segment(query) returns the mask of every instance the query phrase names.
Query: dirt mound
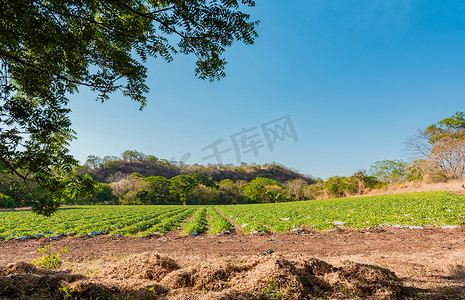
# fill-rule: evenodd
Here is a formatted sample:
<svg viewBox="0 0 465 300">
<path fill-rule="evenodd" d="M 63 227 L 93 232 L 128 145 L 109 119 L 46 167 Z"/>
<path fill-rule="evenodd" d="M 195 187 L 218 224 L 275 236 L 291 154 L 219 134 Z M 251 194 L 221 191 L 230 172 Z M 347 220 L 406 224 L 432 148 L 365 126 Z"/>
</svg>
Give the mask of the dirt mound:
<svg viewBox="0 0 465 300">
<path fill-rule="evenodd" d="M 238 285 L 242 291 L 241 295 L 250 294 L 247 296 L 267 299 L 271 298 L 288 299 L 301 299 L 324 296 L 332 288 L 320 277 L 330 271 L 331 267 L 325 263 L 321 262 L 322 267 L 316 260 L 308 261 L 304 259 L 297 259 L 284 258 L 278 255 L 271 255 L 271 256 L 260 260 L 256 267 L 245 274 L 244 278 L 235 278 L 234 285 Z"/>
<path fill-rule="evenodd" d="M 361 297 L 370 297 L 386 299 L 399 299 L 409 294 L 408 290 L 404 288 L 400 280 L 394 273 L 387 269 L 376 266 L 355 263 L 346 261 L 338 272 L 333 272 L 332 274 L 328 274 L 325 278 L 330 285 L 337 287 L 335 292 L 338 292 L 337 288 L 345 294 Z"/>
<path fill-rule="evenodd" d="M 105 270 L 103 274 L 107 277 L 115 279 L 119 278 L 128 279 L 146 279 L 158 281 L 162 279 L 164 276 L 173 271 L 179 269 L 178 264 L 173 260 L 167 257 L 154 253 L 144 253 L 132 256 L 115 264 L 115 265 Z"/>
<path fill-rule="evenodd" d="M 92 279 L 81 280 L 69 285 L 68 288 L 73 296 L 79 299 L 155 299 L 159 296 L 165 295 L 169 292 L 167 289 L 153 282 L 147 281 L 142 279 L 138 280 L 131 279 L 122 281 L 120 280 L 100 278 L 94 278 Z"/>
<path fill-rule="evenodd" d="M 6 276 L 12 274 L 22 273 L 31 274 L 36 274 L 38 275 L 46 273 L 46 271 L 42 269 L 37 268 L 36 266 L 30 263 L 22 262 L 16 262 L 18 263 L 11 264 L 6 267 L 1 267 L 0 270 L 0 275 L 2 276 Z"/>
<path fill-rule="evenodd" d="M 206 262 L 198 266 L 192 266 L 178 270 L 168 275 L 159 283 L 173 289 L 177 289 L 189 287 L 193 290 L 218 291 L 227 288 L 231 285 L 230 281 L 238 275 L 248 271 L 257 265 L 257 262 L 253 260 L 248 262 L 248 260 L 235 262 L 229 261 L 223 261 L 212 261 Z"/>
<path fill-rule="evenodd" d="M 379 267 L 345 262 L 341 268 L 336 268 L 325 262 L 314 258 L 301 256 L 284 256 L 274 254 L 264 257 L 255 257 L 240 261 L 214 261 L 206 262 L 199 266 L 191 266 L 174 271 L 164 277 L 160 284 L 170 290 L 172 295 L 180 292 L 190 294 L 193 299 L 300 299 L 322 297 L 351 298 L 355 297 L 370 298 L 401 298 L 408 294 L 399 279 L 390 271 Z"/>
<path fill-rule="evenodd" d="M 7 267 L 0 267 L 0 297 L 4 297 L 8 299 L 19 299 L 27 296 L 41 298 L 48 297 L 49 291 L 54 291 L 62 297 L 64 294 L 60 293 L 60 288 L 62 288 L 65 283 L 72 283 L 85 277 L 78 274 L 72 274 L 68 271 L 52 271 L 36 267 L 29 263 L 19 262 L 17 263 L 8 265 Z"/>
<path fill-rule="evenodd" d="M 12 299 L 24 296 L 46 295 L 51 299 L 63 298 L 65 291 L 76 298 L 94 298 L 139 299 L 152 298 L 175 299 L 300 299 L 321 298 L 350 299 L 354 298 L 387 299 L 401 299 L 407 295 L 406 290 L 397 276 L 389 270 L 375 266 L 345 262 L 338 269 L 323 261 L 303 255 L 283 255 L 275 254 L 259 257 L 246 257 L 197 261 L 184 257 L 178 261 L 153 253 L 142 253 L 120 261 L 91 278 L 87 278 L 64 271 L 48 271 L 26 263 L 20 263 L 0 268 L 0 297 Z"/>
</svg>

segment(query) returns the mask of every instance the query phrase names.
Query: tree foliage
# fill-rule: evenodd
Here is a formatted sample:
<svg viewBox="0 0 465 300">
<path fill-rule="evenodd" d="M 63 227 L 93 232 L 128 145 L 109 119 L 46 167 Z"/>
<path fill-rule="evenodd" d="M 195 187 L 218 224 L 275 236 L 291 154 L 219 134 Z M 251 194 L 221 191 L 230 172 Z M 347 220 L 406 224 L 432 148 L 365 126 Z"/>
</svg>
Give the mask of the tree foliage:
<svg viewBox="0 0 465 300">
<path fill-rule="evenodd" d="M 173 177 L 170 181 L 170 193 L 171 193 L 180 200 L 180 202 L 184 205 L 188 204 L 188 198 L 192 190 L 196 187 L 197 183 L 197 182 L 192 176 L 186 175 L 179 175 L 175 177 Z"/>
<path fill-rule="evenodd" d="M 456 114 L 449 118 L 444 119 L 435 124 L 429 126 L 424 133 L 432 147 L 430 155 L 430 159 L 433 159 L 441 170 L 445 173 L 448 178 L 459 179 L 463 177 L 465 173 L 465 116 L 463 112 L 457 112 Z"/>
<path fill-rule="evenodd" d="M 253 180 L 245 184 L 242 188 L 242 192 L 244 196 L 248 201 L 250 203 L 270 202 L 274 202 L 275 198 L 281 192 L 282 188 L 282 184 L 274 180 L 260 177 L 258 177 Z M 280 200 L 283 200 L 282 196 L 279 196 Z"/>
<path fill-rule="evenodd" d="M 427 127 L 425 130 L 421 131 L 416 135 L 407 139 L 406 144 L 406 149 L 409 153 L 414 154 L 415 160 L 408 165 L 409 173 L 409 179 L 426 179 L 433 182 L 451 179 L 461 179 L 465 174 L 465 114 L 462 112 L 458 112 L 453 115 Z"/>
<path fill-rule="evenodd" d="M 12 208 L 16 205 L 15 204 L 12 198 L 1 193 L 0 194 L 0 208 Z"/>
<path fill-rule="evenodd" d="M 49 214 L 56 210 L 61 200 L 78 193 L 88 194 L 94 185 L 90 178 L 72 172 L 77 162 L 68 152 L 69 143 L 75 136 L 69 116 L 68 95 L 78 92 L 78 88 L 87 87 L 96 92 L 98 101 L 107 101 L 112 93 L 118 91 L 140 104 L 142 108 L 146 103 L 146 94 L 149 90 L 145 82 L 147 70 L 144 64 L 148 57 L 158 57 L 171 62 L 175 53 L 192 54 L 196 56 L 195 75 L 201 79 L 216 80 L 225 76 L 224 69 L 226 62 L 222 56 L 226 48 L 236 42 L 252 44 L 257 35 L 255 29 L 257 22 L 249 21 L 249 15 L 240 10 L 242 6 L 254 6 L 253 0 L 204 0 L 184 1 L 174 0 L 152 1 L 130 0 L 111 1 L 107 0 L 81 0 L 77 1 L 49 0 L 14 1 L 0 0 L 0 160 L 8 167 L 9 171 L 19 177 L 27 184 L 33 182 L 50 191 L 50 195 L 38 199 L 37 212 Z"/>
<path fill-rule="evenodd" d="M 374 176 L 379 180 L 383 182 L 390 183 L 400 181 L 405 179 L 405 162 L 397 159 L 391 160 L 385 159 L 387 160 L 378 161 L 373 164 L 370 168 L 370 174 Z"/>
<path fill-rule="evenodd" d="M 463 112 L 456 112 L 452 117 L 446 118 L 442 120 L 435 124 L 429 126 L 425 129 L 424 134 L 428 139 L 429 143 L 434 144 L 438 142 L 443 139 L 462 140 L 465 136 L 465 116 Z"/>
</svg>

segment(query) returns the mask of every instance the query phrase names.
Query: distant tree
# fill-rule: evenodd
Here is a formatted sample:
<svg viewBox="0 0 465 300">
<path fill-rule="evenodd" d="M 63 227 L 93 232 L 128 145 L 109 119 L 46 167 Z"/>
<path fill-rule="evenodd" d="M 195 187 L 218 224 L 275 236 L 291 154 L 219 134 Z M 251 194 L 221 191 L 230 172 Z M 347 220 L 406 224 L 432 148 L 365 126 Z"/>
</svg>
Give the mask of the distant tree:
<svg viewBox="0 0 465 300">
<path fill-rule="evenodd" d="M 158 163 L 159 160 L 156 156 L 152 155 L 147 155 L 146 158 L 147 160 L 153 163 Z"/>
<path fill-rule="evenodd" d="M 19 177 L 10 174 L 0 173 L 0 192 L 12 198 L 16 207 L 24 206 L 26 202 L 30 202 L 34 200 L 34 199 L 27 187 Z M 33 191 L 34 193 L 38 193 L 36 183 L 29 186 Z"/>
<path fill-rule="evenodd" d="M 103 183 L 98 183 L 95 187 L 94 191 L 91 197 L 89 197 L 77 202 L 79 203 L 81 202 L 87 204 L 117 204 L 118 200 L 118 198 L 113 194 L 113 190 L 109 184 Z"/>
<path fill-rule="evenodd" d="M 134 172 L 135 173 L 132 173 L 129 177 L 129 178 L 134 179 L 143 179 L 144 177 L 142 174 Z"/>
<path fill-rule="evenodd" d="M 125 150 L 121 155 L 123 160 L 127 162 L 132 163 L 137 161 L 141 161 L 146 159 L 146 158 L 145 154 L 142 153 L 135 150 Z"/>
<path fill-rule="evenodd" d="M 242 195 L 239 189 L 239 188 L 232 180 L 228 179 L 224 179 L 218 183 L 219 187 L 220 195 L 220 199 L 221 203 L 228 204 L 238 204 L 242 202 Z"/>
<path fill-rule="evenodd" d="M 442 120 L 436 124 L 430 125 L 425 131 L 425 135 L 432 146 L 432 149 L 430 157 L 436 161 L 439 167 L 444 171 L 448 178 L 455 179 L 461 179 L 465 174 L 465 116 L 463 112 L 457 112 L 454 116 Z"/>
<path fill-rule="evenodd" d="M 247 185 L 247 181 L 243 180 L 236 180 L 235 183 L 236 187 L 237 186 L 239 193 L 243 194 L 241 193 L 243 193 L 243 188 L 246 183 Z"/>
<path fill-rule="evenodd" d="M 170 193 L 172 194 L 184 205 L 188 204 L 188 197 L 190 193 L 198 184 L 196 180 L 190 176 L 186 175 L 179 175 L 170 179 Z"/>
<path fill-rule="evenodd" d="M 89 155 L 85 163 L 87 165 L 93 169 L 95 169 L 99 168 L 102 163 L 103 159 L 98 156 L 93 155 Z"/>
<path fill-rule="evenodd" d="M 219 204 L 220 202 L 221 195 L 220 191 L 216 188 L 209 187 L 202 184 L 198 184 L 197 186 L 193 188 L 189 194 L 189 204 L 204 205 Z"/>
<path fill-rule="evenodd" d="M 148 184 L 149 189 L 149 193 L 147 196 L 149 200 L 150 204 L 172 204 L 172 200 L 173 196 L 170 192 L 170 180 L 164 177 L 160 176 L 151 176 L 144 179 Z"/>
<path fill-rule="evenodd" d="M 367 170 L 363 169 L 356 172 L 351 176 L 355 181 L 357 184 L 357 193 L 359 194 L 363 194 L 365 190 L 374 188 L 380 184 L 381 182 L 374 176 L 369 176 L 366 171 Z"/>
<path fill-rule="evenodd" d="M 342 197 L 354 194 L 356 194 L 358 189 L 358 184 L 353 177 L 334 176 L 327 179 L 323 184 L 324 191 L 327 193 L 327 197 L 334 198 Z"/>
<path fill-rule="evenodd" d="M 465 136 L 465 114 L 462 112 L 458 112 L 451 117 L 442 120 L 435 124 L 431 125 L 425 129 L 425 134 L 428 138 L 428 140 L 432 145 L 444 138 L 451 139 L 455 139 L 462 140 Z"/>
<path fill-rule="evenodd" d="M 426 159 L 430 156 L 432 149 L 432 145 L 429 143 L 428 138 L 423 130 L 418 130 L 418 132 L 413 136 L 407 138 L 404 144 L 405 146 L 404 150 L 413 160 L 418 159 Z"/>
<path fill-rule="evenodd" d="M 396 159 L 392 160 L 384 160 L 375 162 L 370 168 L 369 173 L 374 176 L 380 181 L 390 183 L 399 181 L 405 179 L 405 162 L 401 160 Z"/>
<path fill-rule="evenodd" d="M 269 197 L 268 202 L 275 202 L 275 203 L 287 201 L 286 196 L 284 192 L 284 188 L 282 186 L 276 185 L 269 185 L 265 187 L 266 191 L 265 194 Z"/>
<path fill-rule="evenodd" d="M 304 187 L 308 185 L 308 182 L 301 178 L 297 178 L 295 179 L 289 180 L 284 183 L 285 187 L 289 190 L 289 194 L 292 199 L 295 200 L 301 200 L 303 196 L 302 191 Z"/>
<path fill-rule="evenodd" d="M 216 182 L 214 182 L 212 178 L 200 173 L 193 173 L 188 175 L 189 176 L 196 180 L 199 184 L 202 184 L 208 187 L 214 188 L 218 188 L 218 186 Z"/>
<path fill-rule="evenodd" d="M 115 166 L 119 164 L 119 157 L 115 156 L 104 156 L 101 163 L 102 166 L 109 167 Z"/>
<path fill-rule="evenodd" d="M 429 175 L 438 170 L 437 165 L 434 161 L 429 160 L 425 159 L 417 159 L 406 164 L 406 178 L 408 181 L 419 180 L 423 180 Z"/>
<path fill-rule="evenodd" d="M 320 199 L 324 193 L 324 190 L 323 181 L 321 180 L 314 183 L 306 186 L 302 189 L 302 193 L 304 198 L 309 200 Z"/>
<path fill-rule="evenodd" d="M 110 185 L 113 190 L 113 194 L 118 197 L 121 204 L 145 204 L 140 202 L 137 196 L 140 191 L 148 190 L 148 183 L 142 178 L 138 176 L 131 176 L 126 179 L 123 179 L 117 182 L 110 183 Z"/>
<path fill-rule="evenodd" d="M 282 188 L 282 184 L 274 180 L 260 177 L 256 177 L 256 178 L 249 182 L 243 185 L 242 192 L 244 196 L 249 201 L 247 202 L 253 203 L 270 202 L 270 194 L 267 194 L 267 191 L 272 191 L 273 193 L 272 187 L 276 186 Z"/>
<path fill-rule="evenodd" d="M 0 208 L 13 208 L 15 206 L 14 202 L 12 198 L 1 193 L 0 194 Z"/>
<path fill-rule="evenodd" d="M 409 178 L 418 178 L 419 175 L 423 178 L 437 178 L 432 181 L 442 180 L 439 178 L 448 179 L 461 179 L 465 174 L 465 114 L 462 112 L 458 112 L 451 117 L 442 120 L 435 124 L 429 126 L 423 131 L 421 131 L 416 135 L 407 139 L 406 144 L 406 149 L 409 154 L 413 154 L 414 159 L 421 163 L 425 167 L 420 171 L 418 163 L 409 166 L 410 170 Z"/>
</svg>

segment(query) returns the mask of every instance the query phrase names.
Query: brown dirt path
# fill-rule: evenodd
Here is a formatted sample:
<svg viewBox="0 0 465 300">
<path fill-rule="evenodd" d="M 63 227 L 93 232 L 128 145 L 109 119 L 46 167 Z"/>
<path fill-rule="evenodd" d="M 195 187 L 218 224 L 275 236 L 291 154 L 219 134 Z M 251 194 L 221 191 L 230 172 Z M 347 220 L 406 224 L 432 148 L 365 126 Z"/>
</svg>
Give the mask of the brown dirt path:
<svg viewBox="0 0 465 300">
<path fill-rule="evenodd" d="M 257 255 L 268 249 L 284 254 L 295 253 L 305 253 L 319 257 L 333 257 L 351 255 L 366 255 L 381 254 L 385 255 L 427 253 L 442 253 L 447 254 L 462 250 L 465 255 L 465 227 L 460 227 L 453 229 L 400 229 L 396 228 L 353 230 L 336 230 L 324 232 L 305 230 L 286 233 L 261 233 L 245 235 L 241 233 L 214 235 L 205 235 L 182 237 L 179 231 L 172 231 L 163 236 L 129 237 L 103 235 L 91 237 L 62 237 L 52 240 L 45 238 L 26 240 L 12 240 L 0 242 L 0 264 L 23 260 L 28 260 L 38 256 L 36 250 L 41 246 L 50 244 L 55 247 L 67 247 L 69 251 L 65 256 L 72 260 L 84 256 L 95 259 L 107 255 L 126 255 L 151 251 L 169 254 L 184 254 L 228 256 L 235 255 Z"/>
</svg>

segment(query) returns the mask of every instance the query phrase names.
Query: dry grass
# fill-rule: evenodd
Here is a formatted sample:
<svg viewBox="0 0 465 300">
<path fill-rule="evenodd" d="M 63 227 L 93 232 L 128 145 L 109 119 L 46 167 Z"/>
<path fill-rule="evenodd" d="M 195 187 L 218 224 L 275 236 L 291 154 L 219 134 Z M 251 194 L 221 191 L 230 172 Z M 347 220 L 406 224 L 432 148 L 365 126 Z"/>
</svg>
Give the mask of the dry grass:
<svg viewBox="0 0 465 300">
<path fill-rule="evenodd" d="M 343 299 L 361 298 L 382 299 L 396 299 L 409 295 L 409 290 L 403 286 L 401 280 L 392 272 L 381 267 L 344 261 L 341 268 L 336 268 L 321 260 L 301 254 L 278 255 L 276 254 L 260 257 L 255 256 L 238 259 L 213 259 L 191 262 L 190 266 L 182 267 L 182 263 L 168 257 L 155 253 L 143 253 L 118 261 L 90 278 L 67 271 L 53 271 L 41 269 L 27 263 L 16 263 L 0 269 L 0 296 L 9 299 L 25 297 L 34 297 L 56 299 L 63 299 L 67 294 L 79 298 L 112 298 L 121 299 L 125 298 L 138 299 L 153 298 L 176 299 L 303 299 L 319 297 Z"/>
<path fill-rule="evenodd" d="M 456 180 L 454 181 L 431 183 L 420 181 L 402 182 L 390 184 L 380 189 L 376 189 L 372 190 L 365 194 L 365 195 L 369 196 L 374 195 L 395 194 L 400 193 L 419 192 L 436 191 L 450 191 L 456 193 L 465 194 L 465 189 L 461 186 L 465 184 L 465 180 Z"/>
</svg>

